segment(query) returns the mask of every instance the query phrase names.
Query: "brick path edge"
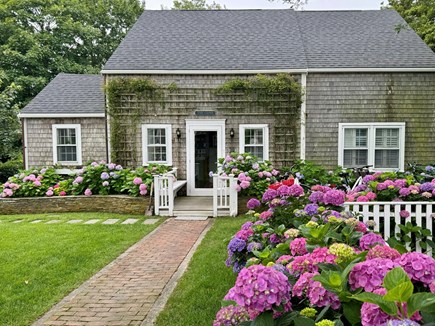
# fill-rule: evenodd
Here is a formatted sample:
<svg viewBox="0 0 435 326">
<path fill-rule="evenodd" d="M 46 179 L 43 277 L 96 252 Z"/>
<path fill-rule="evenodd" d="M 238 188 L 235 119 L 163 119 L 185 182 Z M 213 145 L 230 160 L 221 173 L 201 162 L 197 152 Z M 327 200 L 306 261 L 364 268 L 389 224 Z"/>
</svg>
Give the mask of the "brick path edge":
<svg viewBox="0 0 435 326">
<path fill-rule="evenodd" d="M 147 241 L 149 237 L 155 233 L 165 224 L 171 220 L 169 219 L 164 220 L 159 226 L 149 233 L 139 241 L 130 247 L 124 252 L 103 268 L 82 284 L 65 297 L 59 302 L 50 308 L 50 310 L 44 314 L 37 320 L 31 326 L 42 326 L 44 322 L 48 321 L 61 307 L 73 299 L 76 295 L 80 293 L 83 287 L 89 284 L 100 277 L 103 274 L 120 260 L 122 259 L 132 251 L 139 247 L 143 242 Z"/>
<path fill-rule="evenodd" d="M 214 219 L 209 220 L 209 222 L 196 241 L 180 265 L 177 271 L 173 275 L 164 288 L 161 294 L 156 301 L 150 310 L 145 319 L 141 324 L 141 326 L 145 326 L 154 325 L 157 318 L 160 313 L 164 308 L 170 296 L 177 285 L 179 280 L 182 276 L 187 268 L 194 254 L 204 238 L 213 225 L 214 223 Z"/>
</svg>

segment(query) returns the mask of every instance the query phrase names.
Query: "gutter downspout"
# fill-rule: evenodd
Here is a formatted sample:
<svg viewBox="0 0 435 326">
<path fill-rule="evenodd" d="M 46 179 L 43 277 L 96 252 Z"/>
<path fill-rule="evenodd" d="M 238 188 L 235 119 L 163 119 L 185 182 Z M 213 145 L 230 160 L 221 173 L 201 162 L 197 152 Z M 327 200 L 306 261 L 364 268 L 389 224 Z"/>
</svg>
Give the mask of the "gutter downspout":
<svg viewBox="0 0 435 326">
<path fill-rule="evenodd" d="M 302 99 L 300 117 L 300 158 L 301 160 L 305 160 L 306 156 L 306 95 L 307 77 L 308 73 L 309 72 L 301 74 L 302 97 Z"/>
<path fill-rule="evenodd" d="M 28 158 L 28 147 L 27 140 L 28 142 L 27 131 L 27 121 L 26 117 L 21 119 L 22 123 L 22 136 L 23 156 L 23 161 L 24 169 L 27 170 L 29 169 Z"/>
</svg>

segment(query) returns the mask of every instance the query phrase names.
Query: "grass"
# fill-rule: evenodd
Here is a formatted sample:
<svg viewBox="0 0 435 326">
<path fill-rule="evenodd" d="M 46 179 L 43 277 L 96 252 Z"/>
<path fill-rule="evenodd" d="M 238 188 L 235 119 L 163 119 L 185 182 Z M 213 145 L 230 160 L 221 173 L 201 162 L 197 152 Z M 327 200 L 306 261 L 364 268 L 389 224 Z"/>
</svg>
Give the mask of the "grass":
<svg viewBox="0 0 435 326">
<path fill-rule="evenodd" d="M 99 213 L 64 213 L 66 214 L 0 215 L 0 317 L 1 325 L 27 325 L 34 321 L 52 306 L 145 235 L 155 228 L 159 224 L 151 225 L 142 225 L 143 216 L 139 216 Z M 134 217 L 142 220 L 133 225 L 102 225 L 66 224 L 66 220 L 78 219 L 87 220 L 94 218 L 106 219 L 111 218 L 118 218 L 123 220 Z M 56 219 L 61 220 L 60 224 L 29 223 L 29 221 L 38 219 L 47 220 Z M 11 223 L 16 220 L 25 220 L 20 223 Z"/>
<path fill-rule="evenodd" d="M 187 269 L 170 298 L 164 309 L 157 318 L 155 326 L 187 326 L 212 325 L 216 312 L 220 309 L 222 300 L 229 289 L 234 285 L 236 277 L 232 270 L 226 267 L 224 263 L 226 256 L 226 244 L 225 239 L 229 239 L 240 227 L 247 220 L 244 218 L 217 218 L 211 230 L 209 231 L 194 255 Z"/>
</svg>

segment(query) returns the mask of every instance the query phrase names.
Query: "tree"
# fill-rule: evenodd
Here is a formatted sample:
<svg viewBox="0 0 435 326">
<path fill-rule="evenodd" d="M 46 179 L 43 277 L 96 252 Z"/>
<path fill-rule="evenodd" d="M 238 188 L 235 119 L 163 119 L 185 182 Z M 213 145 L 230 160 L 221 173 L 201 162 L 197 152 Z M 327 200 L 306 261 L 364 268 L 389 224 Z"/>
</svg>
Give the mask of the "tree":
<svg viewBox="0 0 435 326">
<path fill-rule="evenodd" d="M 0 162 L 4 162 L 9 159 L 14 158 L 18 155 L 20 143 L 20 124 L 17 117 L 18 111 L 18 105 L 14 103 L 16 94 L 19 90 L 18 86 L 12 83 L 13 84 L 7 86 L 4 90 L 0 92 L 0 140 L 1 138 L 0 147 Z M 2 78 L 4 78 L 4 73 L 0 71 L 0 88 L 2 85 Z"/>
<path fill-rule="evenodd" d="M 307 0 L 282 0 L 283 4 L 284 3 L 290 4 L 289 5 L 291 9 L 296 9 L 301 8 L 309 1 Z M 275 1 L 277 0 L 268 0 L 271 2 Z"/>
<path fill-rule="evenodd" d="M 52 78 L 60 72 L 83 73 L 97 73 L 125 35 L 130 26 L 134 23 L 143 10 L 143 6 L 139 0 L 1 0 L 0 5 L 0 68 L 6 73 L 3 89 L 12 82 L 21 87 L 16 99 L 23 104 L 38 93 Z"/>
<path fill-rule="evenodd" d="M 435 53 L 435 0 L 389 0 L 389 8 L 395 9 L 404 19 L 409 25 Z"/>
<path fill-rule="evenodd" d="M 1 98 L 2 122 L 6 121 L 4 117 L 12 118 L 11 112 L 22 107 L 41 90 L 52 79 L 60 72 L 79 73 L 98 73 L 105 62 L 113 52 L 143 10 L 142 0 L 0 0 L 0 70 L 3 74 L 0 89 Z M 7 151 L 13 151 L 8 144 L 0 149 L 0 158 L 10 156 Z M 14 123 L 7 129 L 13 139 L 19 126 Z"/>
<path fill-rule="evenodd" d="M 225 6 L 221 6 L 221 5 L 213 1 L 213 3 L 212 4 L 208 4 L 207 5 L 206 0 L 174 0 L 172 9 L 181 10 L 220 10 L 225 9 Z"/>
</svg>

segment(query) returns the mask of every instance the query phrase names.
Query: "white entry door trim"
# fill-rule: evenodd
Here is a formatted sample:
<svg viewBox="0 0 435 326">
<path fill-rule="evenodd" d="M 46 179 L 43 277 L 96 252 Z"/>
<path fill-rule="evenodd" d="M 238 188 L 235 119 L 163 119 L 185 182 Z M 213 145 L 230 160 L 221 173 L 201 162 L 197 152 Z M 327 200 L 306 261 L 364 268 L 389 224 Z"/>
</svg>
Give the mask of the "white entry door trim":
<svg viewBox="0 0 435 326">
<path fill-rule="evenodd" d="M 225 156 L 225 119 L 186 119 L 186 154 L 187 196 L 213 196 L 213 189 L 195 188 L 195 131 L 217 131 L 217 157 L 220 158 Z"/>
</svg>

